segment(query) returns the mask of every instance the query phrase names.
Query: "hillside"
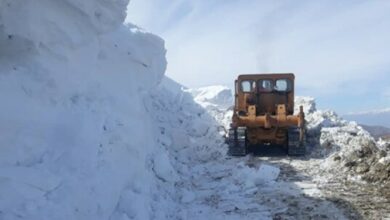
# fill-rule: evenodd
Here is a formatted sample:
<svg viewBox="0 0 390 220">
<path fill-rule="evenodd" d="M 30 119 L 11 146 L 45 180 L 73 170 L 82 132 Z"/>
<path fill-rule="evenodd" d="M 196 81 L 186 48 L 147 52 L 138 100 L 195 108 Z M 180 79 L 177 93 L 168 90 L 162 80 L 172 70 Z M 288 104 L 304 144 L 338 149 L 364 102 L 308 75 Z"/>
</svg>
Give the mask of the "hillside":
<svg viewBox="0 0 390 220">
<path fill-rule="evenodd" d="M 390 109 L 384 109 L 380 110 L 362 112 L 350 113 L 342 116 L 346 119 L 349 120 L 353 120 L 359 123 L 360 124 L 371 126 L 380 126 L 390 128 Z"/>
<path fill-rule="evenodd" d="M 390 137 L 390 128 L 389 128 L 382 126 L 375 126 L 361 125 L 364 129 L 368 131 L 373 137 L 377 139 L 382 138 Z"/>
</svg>

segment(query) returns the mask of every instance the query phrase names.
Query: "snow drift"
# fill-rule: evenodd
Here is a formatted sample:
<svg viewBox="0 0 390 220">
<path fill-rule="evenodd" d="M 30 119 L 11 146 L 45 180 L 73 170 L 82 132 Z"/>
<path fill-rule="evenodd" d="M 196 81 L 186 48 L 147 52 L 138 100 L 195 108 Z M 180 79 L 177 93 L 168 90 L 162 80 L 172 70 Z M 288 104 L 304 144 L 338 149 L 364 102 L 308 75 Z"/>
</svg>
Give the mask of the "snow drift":
<svg viewBox="0 0 390 220">
<path fill-rule="evenodd" d="M 158 193 L 156 177 L 148 165 L 148 161 L 160 159 L 154 157 L 158 147 L 154 142 L 153 133 L 154 126 L 150 114 L 146 112 L 145 105 L 149 90 L 159 83 L 165 70 L 166 65 L 164 44 L 162 40 L 131 25 L 122 25 L 128 0 L 113 1 L 93 0 L 78 1 L 70 0 L 41 0 L 37 1 L 1 0 L 0 5 L 0 101 L 2 107 L 0 111 L 0 219 L 119 219 L 136 218 L 140 219 L 159 218 L 154 210 L 158 208 L 156 198 Z"/>
<path fill-rule="evenodd" d="M 315 99 L 306 97 L 297 97 L 296 104 L 304 106 L 306 116 L 308 132 L 308 145 L 311 152 L 311 156 L 319 156 L 325 158 L 325 162 L 322 167 L 324 172 L 330 173 L 334 176 L 345 176 L 351 179 L 362 179 L 368 181 L 388 181 L 390 178 L 390 162 L 389 164 L 390 153 L 380 142 L 376 142 L 374 138 L 365 130 L 354 121 L 348 121 L 344 120 L 332 111 L 325 111 L 317 110 L 315 106 Z"/>
</svg>

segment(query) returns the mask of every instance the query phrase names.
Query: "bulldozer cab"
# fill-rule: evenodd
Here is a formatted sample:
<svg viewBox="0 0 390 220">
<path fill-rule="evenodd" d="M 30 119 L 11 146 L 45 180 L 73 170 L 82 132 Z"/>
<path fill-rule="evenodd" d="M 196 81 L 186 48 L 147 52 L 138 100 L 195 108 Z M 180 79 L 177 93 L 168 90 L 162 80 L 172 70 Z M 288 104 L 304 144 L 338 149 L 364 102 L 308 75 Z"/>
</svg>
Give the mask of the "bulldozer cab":
<svg viewBox="0 0 390 220">
<path fill-rule="evenodd" d="M 289 114 L 293 114 L 294 108 L 294 74 L 289 73 L 287 74 L 265 74 L 243 75 L 238 76 L 238 78 L 235 82 L 235 109 L 240 115 L 244 115 L 248 113 L 247 110 L 249 105 L 256 105 L 256 115 L 262 115 L 268 113 L 272 115 L 276 115 L 276 106 L 284 104 L 288 115 Z"/>
</svg>

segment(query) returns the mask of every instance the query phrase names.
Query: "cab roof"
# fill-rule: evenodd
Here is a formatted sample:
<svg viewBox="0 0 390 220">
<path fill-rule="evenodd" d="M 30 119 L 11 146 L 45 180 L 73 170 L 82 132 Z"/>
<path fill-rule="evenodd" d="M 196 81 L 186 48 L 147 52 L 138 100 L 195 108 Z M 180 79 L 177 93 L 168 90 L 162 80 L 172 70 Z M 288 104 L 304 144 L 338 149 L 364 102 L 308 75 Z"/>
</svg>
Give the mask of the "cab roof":
<svg viewBox="0 0 390 220">
<path fill-rule="evenodd" d="M 288 79 L 293 80 L 295 79 L 295 75 L 292 73 L 262 73 L 260 74 L 242 74 L 238 76 L 238 79 L 239 81 L 244 80 L 252 80 L 269 79 Z"/>
</svg>

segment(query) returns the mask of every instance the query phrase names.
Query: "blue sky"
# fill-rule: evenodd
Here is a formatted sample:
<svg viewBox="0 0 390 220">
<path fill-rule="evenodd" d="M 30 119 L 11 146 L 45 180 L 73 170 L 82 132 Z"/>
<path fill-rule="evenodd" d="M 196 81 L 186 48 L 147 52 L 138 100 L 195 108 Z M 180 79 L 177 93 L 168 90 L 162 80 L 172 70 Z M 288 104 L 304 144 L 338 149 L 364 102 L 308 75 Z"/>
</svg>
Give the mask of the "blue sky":
<svg viewBox="0 0 390 220">
<path fill-rule="evenodd" d="M 235 77 L 241 73 L 276 72 L 293 72 L 296 76 L 297 94 L 316 97 L 319 107 L 333 109 L 341 113 L 390 108 L 390 1 L 384 0 L 361 1 L 357 0 L 331 1 L 278 0 L 272 1 L 250 0 L 130 0 L 127 21 L 138 25 L 153 33 L 160 35 L 166 41 L 168 65 L 167 75 L 188 87 L 197 87 L 215 84 L 232 86 Z"/>
</svg>

